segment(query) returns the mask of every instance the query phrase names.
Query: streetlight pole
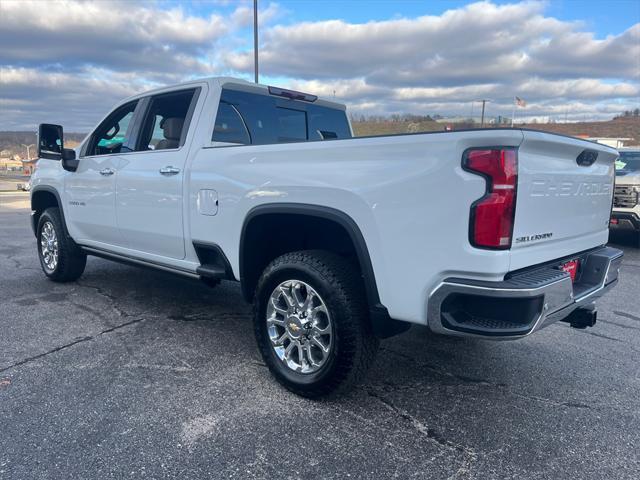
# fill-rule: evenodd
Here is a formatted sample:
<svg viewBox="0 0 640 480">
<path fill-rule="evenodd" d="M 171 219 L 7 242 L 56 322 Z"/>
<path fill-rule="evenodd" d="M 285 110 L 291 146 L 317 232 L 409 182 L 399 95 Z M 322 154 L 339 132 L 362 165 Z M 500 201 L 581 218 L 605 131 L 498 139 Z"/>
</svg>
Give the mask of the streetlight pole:
<svg viewBox="0 0 640 480">
<path fill-rule="evenodd" d="M 258 57 L 258 0 L 254 0 L 254 65 L 255 79 L 255 83 L 259 83 Z"/>
<path fill-rule="evenodd" d="M 20 144 L 27 149 L 27 154 L 28 160 L 31 160 L 30 151 L 30 147 L 34 147 L 36 145 L 34 144 L 26 145 L 24 144 Z"/>
</svg>

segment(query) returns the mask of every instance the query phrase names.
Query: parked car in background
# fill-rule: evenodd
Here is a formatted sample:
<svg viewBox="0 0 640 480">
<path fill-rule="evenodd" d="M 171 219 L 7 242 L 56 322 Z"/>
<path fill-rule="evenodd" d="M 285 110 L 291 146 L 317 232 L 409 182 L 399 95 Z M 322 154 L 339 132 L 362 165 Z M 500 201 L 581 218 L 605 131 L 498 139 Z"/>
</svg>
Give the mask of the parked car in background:
<svg viewBox="0 0 640 480">
<path fill-rule="evenodd" d="M 616 174 L 613 207 L 610 223 L 610 228 L 616 230 L 630 230 L 636 232 L 636 240 L 639 247 L 640 245 L 640 148 L 635 149 L 619 149 L 620 156 L 616 163 Z"/>
<path fill-rule="evenodd" d="M 89 254 L 202 279 L 211 286 L 223 279 L 239 281 L 246 300 L 255 302 L 254 331 L 264 361 L 279 382 L 298 394 L 313 397 L 333 392 L 360 379 L 374 358 L 379 338 L 402 332 L 412 324 L 426 325 L 439 334 L 503 340 L 522 338 L 554 322 L 564 321 L 579 329 L 595 325 L 595 299 L 616 285 L 623 252 L 606 246 L 613 190 L 615 149 L 579 139 L 523 129 L 505 128 L 354 138 L 344 105 L 303 93 L 226 78 L 210 78 L 132 96 L 115 107 L 75 151 L 64 147 L 62 126 L 40 124 L 38 144 L 39 164 L 32 178 L 31 207 L 39 259 L 45 275 L 56 282 L 74 281 L 82 275 Z"/>
<path fill-rule="evenodd" d="M 30 179 L 25 183 L 21 183 L 17 184 L 17 189 L 22 191 L 29 192 L 31 189 L 31 181 Z"/>
</svg>

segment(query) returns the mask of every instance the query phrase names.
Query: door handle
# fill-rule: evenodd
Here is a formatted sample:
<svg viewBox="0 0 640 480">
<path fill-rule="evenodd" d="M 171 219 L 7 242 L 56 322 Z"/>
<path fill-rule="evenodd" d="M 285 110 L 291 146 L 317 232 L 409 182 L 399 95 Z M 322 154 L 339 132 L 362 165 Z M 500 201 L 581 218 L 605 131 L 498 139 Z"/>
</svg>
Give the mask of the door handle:
<svg viewBox="0 0 640 480">
<path fill-rule="evenodd" d="M 115 172 L 113 169 L 109 168 L 105 168 L 101 170 L 100 169 L 99 173 L 104 176 L 109 176 L 114 174 Z"/>
<path fill-rule="evenodd" d="M 172 166 L 165 166 L 167 167 L 160 168 L 159 173 L 163 175 L 169 176 L 174 175 L 180 173 L 180 169 Z"/>
</svg>

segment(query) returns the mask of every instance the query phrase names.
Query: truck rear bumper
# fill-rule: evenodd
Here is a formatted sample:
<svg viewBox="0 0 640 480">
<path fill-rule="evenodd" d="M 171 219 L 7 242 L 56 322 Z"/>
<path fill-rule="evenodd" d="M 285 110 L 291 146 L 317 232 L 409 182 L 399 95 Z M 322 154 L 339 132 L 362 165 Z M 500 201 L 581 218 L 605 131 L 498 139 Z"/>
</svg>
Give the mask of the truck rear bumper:
<svg viewBox="0 0 640 480">
<path fill-rule="evenodd" d="M 614 210 L 611 215 L 610 228 L 612 229 L 633 230 L 640 231 L 640 217 L 636 213 L 632 212 L 618 212 Z"/>
<path fill-rule="evenodd" d="M 608 247 L 602 247 L 550 263 L 515 272 L 500 282 L 492 282 L 453 278 L 445 279 L 430 295 L 428 305 L 428 324 L 431 330 L 439 334 L 499 339 L 515 339 L 524 337 L 554 322 L 565 319 L 580 307 L 590 307 L 593 302 L 616 284 L 623 254 L 620 250 Z M 574 283 L 569 274 L 559 268 L 564 262 L 580 258 L 580 267 Z"/>
</svg>

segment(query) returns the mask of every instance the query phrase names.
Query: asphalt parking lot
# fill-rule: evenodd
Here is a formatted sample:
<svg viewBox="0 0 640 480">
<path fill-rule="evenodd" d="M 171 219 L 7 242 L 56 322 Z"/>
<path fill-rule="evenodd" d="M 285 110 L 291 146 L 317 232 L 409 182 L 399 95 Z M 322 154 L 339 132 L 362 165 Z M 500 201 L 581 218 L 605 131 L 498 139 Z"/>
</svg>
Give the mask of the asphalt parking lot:
<svg viewBox="0 0 640 480">
<path fill-rule="evenodd" d="M 2 172 L 0 175 L 0 192 L 5 191 L 16 192 L 19 184 L 24 184 L 28 182 L 30 177 L 29 176 L 15 173 L 10 173 Z"/>
<path fill-rule="evenodd" d="M 224 283 L 215 290 L 187 279 L 90 258 L 84 276 L 76 283 L 61 285 L 47 281 L 40 270 L 28 219 L 27 194 L 0 194 L 0 479 L 109 478 L 451 478 L 614 479 L 637 478 L 640 466 L 640 252 L 627 236 L 615 236 L 626 252 L 619 286 L 600 302 L 597 327 L 580 332 L 558 323 L 522 341 L 497 343 L 434 337 L 420 327 L 385 342 L 366 383 L 347 396 L 331 401 L 309 401 L 289 394 L 273 381 L 260 358 L 253 338 L 250 313 L 235 283 Z"/>
</svg>

